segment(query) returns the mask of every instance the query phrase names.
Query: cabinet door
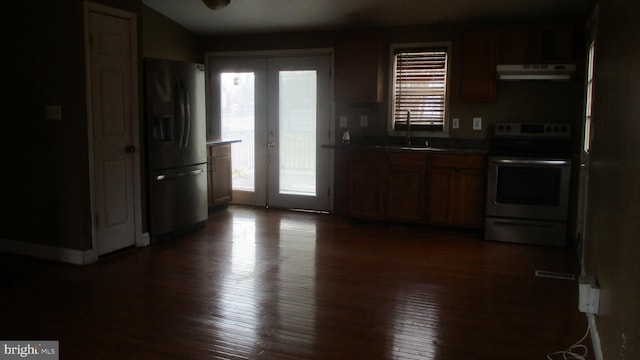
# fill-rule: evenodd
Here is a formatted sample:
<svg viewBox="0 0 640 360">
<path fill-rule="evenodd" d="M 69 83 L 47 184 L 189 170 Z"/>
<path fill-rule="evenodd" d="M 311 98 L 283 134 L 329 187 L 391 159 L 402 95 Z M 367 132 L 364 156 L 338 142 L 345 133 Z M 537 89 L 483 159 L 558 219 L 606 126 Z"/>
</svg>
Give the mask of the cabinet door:
<svg viewBox="0 0 640 360">
<path fill-rule="evenodd" d="M 231 161 L 231 144 L 211 146 L 208 149 L 208 206 L 210 207 L 228 203 L 232 198 Z"/>
<path fill-rule="evenodd" d="M 207 193 L 208 207 L 214 206 L 214 177 L 213 170 L 214 166 L 213 164 L 212 147 L 208 147 L 207 152 L 207 187 L 208 191 Z"/>
<path fill-rule="evenodd" d="M 429 201 L 429 219 L 431 223 L 438 224 L 448 225 L 452 223 L 451 211 L 452 209 L 452 193 L 455 186 L 455 170 L 446 168 L 431 168 L 429 175 L 430 180 L 429 183 L 430 194 Z"/>
<path fill-rule="evenodd" d="M 482 228 L 484 221 L 486 172 L 485 157 L 481 155 L 463 155 L 435 155 L 431 157 L 430 162 L 431 166 L 429 170 L 430 186 L 430 200 L 429 204 L 430 214 L 429 219 L 431 223 L 436 224 L 474 228 Z"/>
<path fill-rule="evenodd" d="M 349 170 L 349 215 L 353 217 L 368 219 L 381 219 L 385 217 L 384 204 L 384 168 L 373 165 L 352 165 Z"/>
<path fill-rule="evenodd" d="M 216 205 L 226 203 L 232 200 L 231 160 L 231 156 L 218 156 L 213 159 L 214 168 L 213 171 L 214 182 L 213 187 L 213 203 Z"/>
<path fill-rule="evenodd" d="M 497 48 L 498 31 L 495 29 L 475 29 L 466 31 L 463 35 L 462 66 L 461 83 L 461 96 L 463 100 L 468 101 L 486 102 L 495 101 L 496 97 L 496 78 Z"/>
<path fill-rule="evenodd" d="M 335 99 L 339 101 L 360 102 L 383 102 L 384 87 L 383 50 L 383 43 L 380 33 L 367 33 L 344 34 L 335 42 L 335 74 L 334 83 Z"/>
<path fill-rule="evenodd" d="M 542 29 L 541 32 L 541 57 L 543 62 L 548 63 L 564 63 L 573 61 L 573 30 L 571 26 L 550 26 Z"/>
<path fill-rule="evenodd" d="M 501 64 L 528 64 L 540 62 L 540 51 L 541 41 L 539 29 L 536 27 L 515 27 L 511 28 L 506 28 L 501 31 L 500 37 L 499 60 Z"/>
<path fill-rule="evenodd" d="M 499 50 L 499 63 L 504 64 L 535 64 L 542 63 L 553 64 L 571 62 L 573 59 L 573 30 L 572 26 L 564 25 L 550 26 L 520 26 L 504 28 L 500 33 Z"/>
<path fill-rule="evenodd" d="M 455 189 L 453 196 L 456 210 L 453 214 L 453 224 L 466 227 L 482 228 L 484 221 L 485 199 L 485 172 L 480 169 L 460 169 L 456 171 L 455 182 Z"/>
<path fill-rule="evenodd" d="M 390 219 L 402 221 L 418 222 L 424 220 L 424 209 L 425 205 L 424 198 L 424 188 L 425 184 L 424 177 L 424 165 L 419 167 L 415 166 L 393 166 L 389 165 L 387 172 L 387 214 Z"/>
</svg>

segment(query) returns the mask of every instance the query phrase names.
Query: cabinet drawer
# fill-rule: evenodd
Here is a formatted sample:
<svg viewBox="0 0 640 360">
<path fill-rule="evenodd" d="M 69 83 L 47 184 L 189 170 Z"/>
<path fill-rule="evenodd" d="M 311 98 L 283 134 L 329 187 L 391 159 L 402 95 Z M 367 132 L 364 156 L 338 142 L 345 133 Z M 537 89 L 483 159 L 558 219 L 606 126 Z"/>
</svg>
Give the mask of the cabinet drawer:
<svg viewBox="0 0 640 360">
<path fill-rule="evenodd" d="M 450 154 L 444 155 L 432 155 L 430 159 L 430 164 L 432 167 L 449 168 L 475 168 L 480 169 L 485 168 L 485 156 L 481 155 L 472 155 Z"/>
<path fill-rule="evenodd" d="M 224 156 L 230 156 L 231 154 L 231 146 L 229 145 L 220 145 L 216 146 L 211 146 L 210 149 L 210 155 L 211 157 Z"/>
<path fill-rule="evenodd" d="M 398 152 L 389 153 L 388 163 L 391 165 L 409 165 L 409 166 L 413 165 L 423 167 L 426 163 L 426 154 L 422 153 Z"/>
<path fill-rule="evenodd" d="M 387 161 L 387 153 L 383 151 L 368 151 L 365 150 L 361 151 L 351 151 L 349 154 L 349 160 L 350 166 L 357 165 L 372 165 L 385 166 Z"/>
</svg>

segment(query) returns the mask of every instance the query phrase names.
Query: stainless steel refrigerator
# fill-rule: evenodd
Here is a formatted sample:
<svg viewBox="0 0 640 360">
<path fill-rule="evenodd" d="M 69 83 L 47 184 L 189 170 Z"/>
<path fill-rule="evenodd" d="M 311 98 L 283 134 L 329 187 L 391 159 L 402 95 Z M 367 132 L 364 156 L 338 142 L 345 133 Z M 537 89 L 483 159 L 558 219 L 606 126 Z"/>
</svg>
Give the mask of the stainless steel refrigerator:
<svg viewBox="0 0 640 360">
<path fill-rule="evenodd" d="M 144 62 L 145 88 L 145 133 L 148 188 L 148 212 L 149 230 L 152 240 L 198 227 L 207 219 L 206 117 L 205 110 L 205 89 L 204 66 L 200 64 L 146 58 Z"/>
</svg>

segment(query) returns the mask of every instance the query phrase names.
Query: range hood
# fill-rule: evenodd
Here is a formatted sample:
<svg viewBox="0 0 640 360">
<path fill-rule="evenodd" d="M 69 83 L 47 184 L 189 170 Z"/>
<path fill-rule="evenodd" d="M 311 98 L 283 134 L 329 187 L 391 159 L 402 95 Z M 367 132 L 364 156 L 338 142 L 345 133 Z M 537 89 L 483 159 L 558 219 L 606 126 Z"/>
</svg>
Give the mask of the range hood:
<svg viewBox="0 0 640 360">
<path fill-rule="evenodd" d="M 497 65 L 496 69 L 498 78 L 500 80 L 552 80 L 554 81 L 571 80 L 576 69 L 575 64 L 525 64 L 521 65 Z"/>
</svg>

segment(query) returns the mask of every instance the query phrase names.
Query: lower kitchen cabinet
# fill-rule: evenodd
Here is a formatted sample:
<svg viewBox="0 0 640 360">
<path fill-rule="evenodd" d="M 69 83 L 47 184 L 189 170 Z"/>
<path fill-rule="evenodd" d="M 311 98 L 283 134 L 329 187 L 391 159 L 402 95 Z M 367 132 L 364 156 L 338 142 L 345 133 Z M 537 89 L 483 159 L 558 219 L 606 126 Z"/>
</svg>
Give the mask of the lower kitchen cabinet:
<svg viewBox="0 0 640 360">
<path fill-rule="evenodd" d="M 484 223 L 486 171 L 485 157 L 480 155 L 467 155 L 448 154 L 444 155 L 434 155 L 430 158 L 429 175 L 430 193 L 429 222 L 435 224 L 473 228 L 482 228 Z"/>
<path fill-rule="evenodd" d="M 208 146 L 208 206 L 211 207 L 228 204 L 232 200 L 231 146 L 230 144 L 225 144 L 221 145 Z"/>
<path fill-rule="evenodd" d="M 348 212 L 349 216 L 357 218 L 366 219 L 381 220 L 385 218 L 385 200 L 386 188 L 385 184 L 386 178 L 386 172 L 387 154 L 384 152 L 372 151 L 353 151 L 349 153 L 348 196 Z"/>
<path fill-rule="evenodd" d="M 466 154 L 434 154 L 426 152 L 406 152 L 371 150 L 354 150 L 349 152 L 348 193 L 348 215 L 353 218 L 418 223 L 470 228 L 482 228 L 484 223 L 486 168 L 484 155 Z"/>
<path fill-rule="evenodd" d="M 393 152 L 389 154 L 387 173 L 387 217 L 392 220 L 411 222 L 423 222 L 425 218 L 425 188 L 426 154 L 422 153 L 397 153 Z"/>
</svg>

